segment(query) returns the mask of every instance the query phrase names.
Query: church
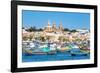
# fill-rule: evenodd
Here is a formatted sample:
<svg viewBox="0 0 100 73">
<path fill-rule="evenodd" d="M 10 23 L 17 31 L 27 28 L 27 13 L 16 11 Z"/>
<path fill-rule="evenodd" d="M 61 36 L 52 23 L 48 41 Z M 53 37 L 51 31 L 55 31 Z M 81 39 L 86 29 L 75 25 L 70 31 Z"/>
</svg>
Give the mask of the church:
<svg viewBox="0 0 100 73">
<path fill-rule="evenodd" d="M 45 26 L 43 31 L 46 32 L 52 33 L 53 32 L 62 32 L 63 30 L 62 24 L 60 23 L 58 28 L 57 29 L 55 21 L 51 27 L 49 20 L 48 23 L 46 27 Z"/>
</svg>

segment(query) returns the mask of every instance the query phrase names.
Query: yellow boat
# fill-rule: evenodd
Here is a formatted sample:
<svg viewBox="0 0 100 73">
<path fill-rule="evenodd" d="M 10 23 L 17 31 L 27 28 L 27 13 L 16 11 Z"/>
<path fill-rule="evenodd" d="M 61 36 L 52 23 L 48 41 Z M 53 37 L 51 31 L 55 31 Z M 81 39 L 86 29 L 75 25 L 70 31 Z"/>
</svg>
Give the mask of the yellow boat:
<svg viewBox="0 0 100 73">
<path fill-rule="evenodd" d="M 85 53 L 90 53 L 90 50 L 80 50 Z"/>
<path fill-rule="evenodd" d="M 67 47 L 63 47 L 59 50 L 62 52 L 69 51 L 70 49 L 70 48 L 66 46 Z"/>
</svg>

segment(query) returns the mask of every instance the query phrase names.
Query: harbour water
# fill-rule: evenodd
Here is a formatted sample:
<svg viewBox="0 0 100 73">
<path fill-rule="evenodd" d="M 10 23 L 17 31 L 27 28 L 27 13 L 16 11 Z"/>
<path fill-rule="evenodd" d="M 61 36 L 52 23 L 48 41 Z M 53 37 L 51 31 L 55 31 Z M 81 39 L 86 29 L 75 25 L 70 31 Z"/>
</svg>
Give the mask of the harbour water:
<svg viewBox="0 0 100 73">
<path fill-rule="evenodd" d="M 36 55 L 38 54 L 34 55 L 36 54 L 32 55 L 23 53 L 22 56 L 22 62 L 39 62 L 43 61 L 41 62 L 46 61 L 58 61 L 71 60 L 81 60 L 90 59 L 90 54 L 84 55 L 77 55 L 73 56 L 71 53 L 67 52 L 58 52 L 55 54 L 48 54 L 44 55 L 46 54 L 39 55 L 41 54 Z"/>
</svg>

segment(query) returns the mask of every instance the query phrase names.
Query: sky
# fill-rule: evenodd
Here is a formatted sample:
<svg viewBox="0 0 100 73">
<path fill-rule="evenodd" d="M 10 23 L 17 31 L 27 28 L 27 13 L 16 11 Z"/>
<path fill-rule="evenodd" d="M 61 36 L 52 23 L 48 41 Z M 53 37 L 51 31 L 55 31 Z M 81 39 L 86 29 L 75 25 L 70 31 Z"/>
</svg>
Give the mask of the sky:
<svg viewBox="0 0 100 73">
<path fill-rule="evenodd" d="M 63 27 L 63 28 L 74 29 L 85 29 L 83 28 L 88 29 L 90 29 L 90 14 L 88 13 L 81 13 L 77 12 L 79 13 L 73 12 L 56 12 L 48 11 L 50 12 L 46 11 L 41 11 L 27 10 L 23 10 L 22 13 L 22 21 L 23 27 L 28 28 L 32 26 L 33 28 L 34 26 L 39 29 L 40 28 L 45 28 L 43 27 L 47 26 L 48 21 L 49 21 L 51 26 L 52 26 L 53 23 L 56 23 L 57 28 L 61 22 Z"/>
</svg>

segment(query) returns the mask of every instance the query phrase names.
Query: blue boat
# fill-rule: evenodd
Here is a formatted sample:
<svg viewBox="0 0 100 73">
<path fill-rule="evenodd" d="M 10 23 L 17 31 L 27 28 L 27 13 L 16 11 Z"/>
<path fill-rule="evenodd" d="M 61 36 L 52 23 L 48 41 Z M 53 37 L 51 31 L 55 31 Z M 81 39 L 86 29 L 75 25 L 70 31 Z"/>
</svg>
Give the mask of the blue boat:
<svg viewBox="0 0 100 73">
<path fill-rule="evenodd" d="M 88 53 L 84 52 L 83 53 L 77 45 L 73 45 L 72 49 L 70 51 L 72 56 L 87 56 Z"/>
</svg>

